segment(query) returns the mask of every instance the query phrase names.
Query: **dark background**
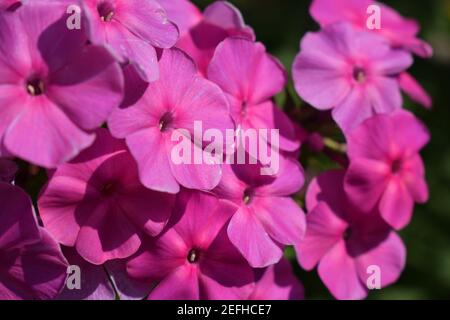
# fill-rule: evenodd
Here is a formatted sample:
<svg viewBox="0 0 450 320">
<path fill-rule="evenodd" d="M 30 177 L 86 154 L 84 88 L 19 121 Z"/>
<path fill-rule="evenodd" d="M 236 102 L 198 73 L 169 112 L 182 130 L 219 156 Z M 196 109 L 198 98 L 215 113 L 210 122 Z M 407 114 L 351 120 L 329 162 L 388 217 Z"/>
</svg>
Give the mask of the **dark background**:
<svg viewBox="0 0 450 320">
<path fill-rule="evenodd" d="M 450 144 L 448 140 L 450 136 L 450 40 L 450 0 L 384 0 L 383 2 L 393 7 L 403 15 L 419 20 L 422 27 L 421 37 L 433 45 L 435 52 L 433 59 L 424 60 L 416 57 L 414 66 L 409 70 L 427 90 L 433 98 L 433 108 L 430 112 L 405 98 L 405 107 L 411 110 L 424 121 L 431 131 L 432 140 L 422 153 L 427 169 L 427 178 L 430 189 L 430 202 L 422 206 L 416 206 L 413 221 L 401 234 L 408 249 L 407 266 L 399 281 L 390 287 L 370 293 L 369 299 L 417 299 L 450 298 Z M 319 28 L 309 15 L 310 0 L 231 0 L 241 11 L 247 24 L 253 27 L 258 40 L 265 44 L 269 52 L 278 57 L 290 72 L 293 59 L 298 51 L 300 38 L 308 31 L 314 31 Z M 294 263 L 296 273 L 305 286 L 307 299 L 327 299 L 332 298 L 319 279 L 316 271 L 304 272 Z M 205 0 L 193 0 L 202 8 L 214 1 Z M 286 254 L 293 261 L 295 260 L 292 250 L 288 250 Z M 307 168 L 308 164 L 302 163 Z"/>
</svg>

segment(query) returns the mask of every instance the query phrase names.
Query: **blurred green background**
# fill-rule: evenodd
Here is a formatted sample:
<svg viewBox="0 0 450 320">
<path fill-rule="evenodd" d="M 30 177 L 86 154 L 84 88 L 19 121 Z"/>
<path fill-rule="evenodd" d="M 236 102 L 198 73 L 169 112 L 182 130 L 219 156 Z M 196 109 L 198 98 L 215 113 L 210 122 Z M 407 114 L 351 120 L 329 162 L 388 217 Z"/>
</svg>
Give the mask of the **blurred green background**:
<svg viewBox="0 0 450 320">
<path fill-rule="evenodd" d="M 428 204 L 416 207 L 412 223 L 401 234 L 408 249 L 407 266 L 399 281 L 394 285 L 385 289 L 371 292 L 369 299 L 450 299 L 450 121 L 450 0 L 384 0 L 383 2 L 393 7 L 403 15 L 419 20 L 422 27 L 421 37 L 433 45 L 435 52 L 433 59 L 424 60 L 417 57 L 410 71 L 427 90 L 433 98 L 433 109 L 428 111 L 406 99 L 405 107 L 411 110 L 423 120 L 431 131 L 432 140 L 422 153 L 427 169 L 427 178 L 430 189 L 430 200 Z M 258 40 L 265 44 L 269 52 L 280 58 L 289 71 L 293 60 L 298 51 L 299 41 L 305 32 L 318 30 L 318 26 L 309 15 L 310 0 L 229 0 L 240 9 L 246 22 L 254 28 Z M 295 271 L 305 286 L 307 299 L 330 299 L 330 295 L 322 284 L 315 271 L 305 272 L 294 263 Z M 213 2 L 206 0 L 193 0 L 201 9 Z M 292 250 L 288 250 L 287 255 L 293 259 Z M 329 163 L 322 163 L 322 168 L 329 166 Z M 308 169 L 310 163 L 302 163 Z"/>
</svg>

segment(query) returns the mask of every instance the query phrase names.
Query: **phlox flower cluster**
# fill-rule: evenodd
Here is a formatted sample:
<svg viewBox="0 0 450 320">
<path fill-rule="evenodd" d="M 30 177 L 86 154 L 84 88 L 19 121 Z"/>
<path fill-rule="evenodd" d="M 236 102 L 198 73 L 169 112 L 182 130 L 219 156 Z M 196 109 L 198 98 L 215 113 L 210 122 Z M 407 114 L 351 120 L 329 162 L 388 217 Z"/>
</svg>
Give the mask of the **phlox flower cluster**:
<svg viewBox="0 0 450 320">
<path fill-rule="evenodd" d="M 406 248 L 396 231 L 405 228 L 411 220 L 415 203 L 426 203 L 429 195 L 420 151 L 429 141 L 427 129 L 414 115 L 402 108 L 402 91 L 428 108 L 432 99 L 408 72 L 415 54 L 425 58 L 432 56 L 431 46 L 416 37 L 419 26 L 381 3 L 382 30 L 370 30 L 365 27 L 366 8 L 374 3 L 370 0 L 313 0 L 309 11 L 321 29 L 303 36 L 291 70 L 295 88 L 301 99 L 319 115 L 331 110 L 331 117 L 322 117 L 341 132 L 346 147 L 332 152 L 341 168 L 313 175 L 299 163 L 302 147 L 331 156 L 322 131 L 310 131 L 274 98 L 288 86 L 288 72 L 277 58 L 269 53 L 235 6 L 225 1 L 215 1 L 202 11 L 188 0 L 0 0 L 0 299 L 302 299 L 309 294 L 294 273 L 292 263 L 310 271 L 317 266 L 320 278 L 336 299 L 365 299 L 374 266 L 380 272 L 380 288 L 396 283 L 405 266 Z M 257 147 L 237 133 L 234 142 L 225 147 L 242 151 L 246 161 L 176 162 L 172 153 L 182 139 L 192 153 L 207 158 L 220 158 L 224 141 L 205 136 L 196 130 L 196 123 L 224 138 L 227 132 L 276 131 L 277 136 L 259 134 Z M 276 155 L 277 165 L 269 167 L 263 150 Z M 284 256 L 287 248 L 293 246 L 297 259 Z M 32 193 L 30 185 L 39 187 Z"/>
</svg>

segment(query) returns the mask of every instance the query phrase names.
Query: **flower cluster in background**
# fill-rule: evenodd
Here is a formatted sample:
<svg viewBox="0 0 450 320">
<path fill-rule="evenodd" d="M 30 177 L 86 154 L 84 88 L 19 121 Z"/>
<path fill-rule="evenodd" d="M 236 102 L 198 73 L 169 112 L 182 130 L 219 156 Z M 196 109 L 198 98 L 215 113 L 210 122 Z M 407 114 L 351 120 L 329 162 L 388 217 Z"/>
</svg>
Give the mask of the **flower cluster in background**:
<svg viewBox="0 0 450 320">
<path fill-rule="evenodd" d="M 367 296 L 375 267 L 381 289 L 397 281 L 405 266 L 406 248 L 397 232 L 410 223 L 415 203 L 424 203 L 429 199 L 424 167 L 419 151 L 430 141 L 427 129 L 413 114 L 403 109 L 402 92 L 429 109 L 432 99 L 408 71 L 414 54 L 424 58 L 432 56 L 431 46 L 416 37 L 420 27 L 387 6 L 368 0 L 313 0 L 309 11 L 321 30 L 303 35 L 292 69 L 293 84 L 300 98 L 315 109 L 321 120 L 338 127 L 346 144 L 331 140 L 322 132 L 309 131 L 285 109 L 294 108 L 290 98 L 279 104 L 275 96 L 284 91 L 290 78 L 282 65 L 257 39 L 256 32 L 246 24 L 239 10 L 227 1 L 216 1 L 201 11 L 188 0 L 0 0 L 0 299 L 302 299 L 308 296 L 284 255 L 286 247 L 294 246 L 298 264 L 307 271 L 317 267 L 321 280 L 336 299 L 361 299 Z M 201 154 L 209 153 L 204 140 L 194 129 L 194 121 L 201 121 L 205 130 L 279 129 L 279 171 L 272 175 L 261 175 L 264 162 L 248 150 L 248 164 L 210 163 L 177 164 L 172 161 L 173 133 L 181 129 L 191 134 L 190 147 Z M 306 178 L 299 160 L 303 145 L 334 160 L 339 168 Z M 366 26 L 367 8 L 374 3 L 381 7 L 381 30 L 369 30 Z M 40 191 L 35 205 L 17 180 L 25 174 L 27 184 L 38 183 Z M 69 6 L 79 8 L 81 28 L 68 28 Z M 81 287 L 70 288 L 68 274 L 71 265 L 81 270 Z M 41 168 L 45 168 L 45 183 L 36 182 Z M 265 147 L 270 149 L 274 142 L 267 139 Z"/>
</svg>

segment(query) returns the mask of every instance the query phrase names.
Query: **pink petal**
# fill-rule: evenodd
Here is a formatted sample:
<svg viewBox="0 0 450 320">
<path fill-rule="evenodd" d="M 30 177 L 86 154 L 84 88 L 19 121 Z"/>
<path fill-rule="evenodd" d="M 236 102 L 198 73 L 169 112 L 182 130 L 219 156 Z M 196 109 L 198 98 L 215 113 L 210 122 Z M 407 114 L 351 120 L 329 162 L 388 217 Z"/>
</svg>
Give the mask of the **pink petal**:
<svg viewBox="0 0 450 320">
<path fill-rule="evenodd" d="M 205 8 L 204 13 L 204 18 L 207 23 L 218 26 L 232 33 L 231 35 L 240 35 L 247 38 L 254 40 L 254 35 L 253 31 L 249 26 L 245 25 L 245 23 L 241 13 L 232 3 L 225 1 L 218 1 L 211 4 Z"/>
<path fill-rule="evenodd" d="M 208 163 L 203 159 L 206 159 L 206 152 L 200 147 L 193 143 L 190 143 L 191 155 L 191 159 L 188 164 L 183 163 L 179 164 L 169 159 L 169 164 L 173 175 L 179 184 L 189 189 L 206 190 L 211 190 L 219 184 L 222 175 L 221 172 L 221 164 L 216 162 L 212 163 Z M 203 163 L 197 164 L 194 158 L 196 154 L 201 154 Z M 172 146 L 166 149 L 168 154 L 179 142 L 170 142 Z"/>
<path fill-rule="evenodd" d="M 295 160 L 284 156 L 280 154 L 279 163 L 279 170 L 275 178 L 268 184 L 258 187 L 256 191 L 258 195 L 277 196 L 285 196 L 293 194 L 300 190 L 304 183 L 304 171 L 300 164 Z"/>
<path fill-rule="evenodd" d="M 307 227 L 305 237 L 301 241 L 296 244 L 295 249 L 297 253 L 297 258 L 301 266 L 307 270 L 312 270 L 316 265 L 342 238 L 342 236 L 348 225 L 345 221 L 334 212 L 332 210 L 326 203 L 320 202 L 315 208 L 306 215 Z"/>
<path fill-rule="evenodd" d="M 19 84 L 23 77 L 30 68 L 31 65 L 30 56 L 26 54 L 19 54 L 21 53 L 28 52 L 28 44 L 24 41 L 17 41 L 16 33 L 24 27 L 20 20 L 15 17 L 13 19 L 12 15 L 0 14 L 0 30 L 3 30 L 0 34 L 0 53 L 1 51 L 0 60 L 0 84 Z"/>
<path fill-rule="evenodd" d="M 147 279 L 150 281 L 157 281 L 167 276 L 179 267 L 186 263 L 187 251 L 188 249 L 182 237 L 173 229 L 168 229 L 164 233 L 157 238 L 146 237 L 142 244 L 141 248 L 135 256 L 131 257 L 127 264 L 127 273 L 132 277 L 138 279 Z"/>
<path fill-rule="evenodd" d="M 57 241 L 67 246 L 74 246 L 80 227 L 88 218 L 90 214 L 95 210 L 96 202 L 86 201 L 86 195 L 93 191 L 88 191 L 86 182 L 70 175 L 70 171 L 92 172 L 89 170 L 84 170 L 78 166 L 65 166 L 66 170 L 62 171 L 57 171 L 41 193 L 38 202 L 39 211 L 45 227 Z"/>
<path fill-rule="evenodd" d="M 337 107 L 333 109 L 332 114 L 333 118 L 338 124 L 341 129 L 345 132 L 349 132 L 365 120 L 373 115 L 374 113 L 371 102 L 365 91 L 359 86 L 353 88 L 353 89 L 350 93 Z"/>
<path fill-rule="evenodd" d="M 247 260 L 252 267 L 264 267 L 278 262 L 282 256 L 283 252 L 278 244 L 273 241 L 268 235 L 263 226 L 259 221 L 256 214 L 252 210 L 242 206 L 234 215 L 229 224 L 228 229 L 228 235 L 231 241 Z"/>
<path fill-rule="evenodd" d="M 210 64 L 208 71 L 208 78 L 216 83 L 225 91 L 230 94 L 253 104 L 257 104 L 270 98 L 282 90 L 286 82 L 286 75 L 280 63 L 272 57 L 266 53 L 265 48 L 262 44 L 239 38 L 228 38 L 218 45 L 214 56 Z"/>
<path fill-rule="evenodd" d="M 142 244 L 136 229 L 125 216 L 121 209 L 111 206 L 109 207 L 104 204 L 100 204 L 90 215 L 85 224 L 81 226 L 77 239 L 76 247 L 79 254 L 90 263 L 98 265 L 102 264 L 108 260 L 124 258 L 128 257 L 135 253 Z"/>
<path fill-rule="evenodd" d="M 348 299 L 362 299 L 366 297 L 368 290 L 359 278 L 357 265 L 354 259 L 348 254 L 345 242 L 341 240 L 326 254 L 320 262 L 318 268 L 319 276 L 335 298 L 343 300 Z"/>
<path fill-rule="evenodd" d="M 292 245 L 296 244 L 302 240 L 305 233 L 306 226 L 305 215 L 301 208 L 293 199 L 285 197 L 255 197 L 252 200 L 251 205 L 256 213 L 259 220 L 269 235 L 278 242 L 287 245 Z"/>
<path fill-rule="evenodd" d="M 159 71 L 157 57 L 155 48 L 151 44 L 144 40 L 138 38 L 119 23 L 113 24 L 105 30 L 108 41 L 108 43 L 120 57 L 124 62 L 128 62 L 135 66 L 141 78 L 149 82 L 158 80 L 159 76 Z"/>
<path fill-rule="evenodd" d="M 430 134 L 428 128 L 419 120 L 411 113 L 406 111 L 399 111 L 394 114 L 391 119 L 392 125 L 391 139 L 395 141 L 397 145 L 397 148 L 402 149 L 407 151 L 407 155 L 411 155 L 417 152 L 423 148 L 429 142 L 430 138 Z"/>
<path fill-rule="evenodd" d="M 178 200 L 172 221 L 178 221 L 173 227 L 182 238 L 189 242 L 188 245 L 197 246 L 201 248 L 208 248 L 229 220 L 236 210 L 236 206 L 228 201 L 220 200 L 208 193 L 195 191 L 183 190 L 178 196 Z"/>
<path fill-rule="evenodd" d="M 173 175 L 171 165 L 170 154 L 167 154 L 167 150 L 172 150 L 166 146 L 166 138 L 161 133 L 158 128 L 150 128 L 139 131 L 127 137 L 127 144 L 138 165 L 140 180 L 143 185 L 153 190 L 171 193 L 178 193 L 180 189 L 179 184 Z"/>
<path fill-rule="evenodd" d="M 367 86 L 366 91 L 369 97 L 372 108 L 374 113 L 380 114 L 385 113 L 390 113 L 396 110 L 401 109 L 402 105 L 402 98 L 399 85 L 397 80 L 395 79 L 384 77 L 378 77 L 374 79 L 372 84 Z"/>
<path fill-rule="evenodd" d="M 348 154 L 351 159 L 364 158 L 382 162 L 386 161 L 386 157 L 390 154 L 391 145 L 384 142 L 391 140 L 392 126 L 389 115 L 378 115 L 377 116 L 364 122 L 363 124 L 358 127 L 347 136 L 348 144 Z M 396 125 L 401 125 L 397 121 Z"/>
<path fill-rule="evenodd" d="M 26 95 L 25 91 L 20 86 L 14 85 L 0 85 L 0 104 L 3 106 L 0 109 L 0 156 L 8 156 L 10 152 L 5 148 L 4 144 L 4 140 L 5 134 L 10 125 L 14 123 L 17 118 L 25 111 L 28 104 L 27 101 L 28 97 Z M 0 70 L 2 69 L 0 66 Z"/>
<path fill-rule="evenodd" d="M 198 8 L 192 3 L 188 0 L 157 0 L 165 10 L 169 19 L 174 22 L 177 26 L 182 37 L 185 34 L 193 27 L 202 20 L 202 14 Z"/>
<path fill-rule="evenodd" d="M 424 176 L 425 174 L 425 170 L 423 162 L 419 155 L 415 155 L 405 163 L 404 162 L 403 167 L 402 178 L 404 182 L 415 202 L 420 203 L 426 203 L 429 198 L 429 193 L 427 184 Z"/>
<path fill-rule="evenodd" d="M 414 101 L 422 105 L 428 109 L 430 109 L 432 105 L 432 99 L 422 86 L 407 72 L 404 72 L 399 75 L 399 84 L 401 89 Z"/>
<path fill-rule="evenodd" d="M 344 20 L 356 21 L 360 20 L 359 17 L 366 16 L 366 11 L 368 6 L 372 4 L 372 0 L 348 0 L 344 1 L 322 0 L 314 0 L 311 5 L 310 9 L 310 13 L 315 20 L 322 26 L 324 26 L 336 22 Z"/>
<path fill-rule="evenodd" d="M 177 26 L 169 21 L 164 10 L 156 0 L 149 0 L 144 2 L 137 0 L 129 0 L 131 1 L 121 2 L 117 9 L 117 20 L 130 30 L 134 34 L 147 41 L 155 47 L 164 48 L 170 48 L 175 45 L 179 35 Z"/>
<path fill-rule="evenodd" d="M 229 164 L 224 164 L 222 167 L 222 177 L 219 184 L 212 192 L 220 198 L 231 200 L 237 203 L 241 202 L 245 189 L 247 188 L 247 184 L 238 177 L 233 169 L 234 166 Z"/>
<path fill-rule="evenodd" d="M 239 252 L 232 244 L 228 238 L 226 229 L 224 226 L 206 252 L 205 258 L 200 265 L 201 274 L 199 278 L 201 290 L 201 298 L 211 300 L 227 300 L 246 299 L 253 290 L 254 274 L 247 262 Z M 236 277 L 237 273 L 240 277 Z"/>
<path fill-rule="evenodd" d="M 389 235 L 380 243 L 374 248 L 357 257 L 356 262 L 360 278 L 363 283 L 367 283 L 367 280 L 370 275 L 368 272 L 368 266 L 376 266 L 380 267 L 381 285 L 383 288 L 397 281 L 405 266 L 406 260 L 406 249 L 400 237 L 394 232 L 389 232 Z"/>
<path fill-rule="evenodd" d="M 391 173 L 391 169 L 386 163 L 367 159 L 356 158 L 355 160 L 352 160 L 346 174 L 344 185 L 345 190 L 350 200 L 363 212 L 369 212 L 375 207 L 386 187 Z"/>
<path fill-rule="evenodd" d="M 300 142 L 296 135 L 295 129 L 293 123 L 286 114 L 281 111 L 273 102 L 269 101 L 248 108 L 247 118 L 248 117 L 248 127 L 259 129 L 267 129 L 268 131 L 267 141 L 270 145 L 270 133 L 271 129 L 279 129 L 279 146 L 275 146 L 275 148 L 279 148 L 286 151 L 296 151 L 300 146 Z"/>
<path fill-rule="evenodd" d="M 392 49 L 388 50 L 387 49 L 385 54 L 381 54 L 376 61 L 373 62 L 373 67 L 378 74 L 389 75 L 396 75 L 402 72 L 410 67 L 413 63 L 413 59 L 411 55 L 407 52 L 403 50 L 397 49 Z"/>
<path fill-rule="evenodd" d="M 227 100 L 221 89 L 210 81 L 200 77 L 194 77 L 190 82 L 190 84 L 183 93 L 176 103 L 176 117 L 174 125 L 178 128 L 183 128 L 188 130 L 194 136 L 194 121 L 201 121 L 203 131 L 210 129 L 220 130 L 225 137 L 225 129 L 234 129 L 234 124 L 230 115 Z M 209 112 L 205 112 L 205 108 L 208 108 Z"/>
<path fill-rule="evenodd" d="M 148 298 L 150 300 L 196 300 L 200 299 L 198 273 L 197 268 L 189 265 L 179 267 L 172 273 L 163 279 L 150 294 Z"/>
<path fill-rule="evenodd" d="M 51 75 L 51 81 L 47 94 L 66 114 L 70 119 L 86 130 L 91 130 L 96 128 L 105 122 L 113 108 L 118 106 L 123 98 L 123 82 L 121 69 L 115 61 L 111 54 L 102 47 L 88 46 L 73 60 L 63 68 Z"/>
<path fill-rule="evenodd" d="M 85 133 L 75 126 L 59 108 L 44 97 L 34 97 L 29 99 L 26 103 L 29 107 L 9 128 L 6 134 L 4 142 L 7 149 L 15 155 L 38 165 L 49 168 L 54 167 L 73 158 L 83 149 L 93 143 L 94 139 L 94 135 Z M 30 135 L 33 139 L 29 139 Z"/>
<path fill-rule="evenodd" d="M 343 54 L 339 48 L 345 45 L 340 43 L 342 37 L 340 29 L 334 28 L 328 28 L 320 33 L 307 33 L 301 43 L 301 50 L 295 59 L 293 66 L 293 76 L 296 90 L 302 98 L 315 107 L 321 110 L 330 109 L 338 105 L 350 93 L 351 87 L 351 83 L 345 79 L 346 68 L 347 68 Z"/>
<path fill-rule="evenodd" d="M 136 227 L 144 229 L 149 235 L 154 236 L 158 235 L 164 228 L 172 212 L 175 202 L 175 197 L 169 194 L 161 193 L 150 190 L 142 186 L 137 186 L 133 188 L 129 188 L 125 193 L 121 194 L 117 204 L 134 224 Z"/>
<path fill-rule="evenodd" d="M 393 177 L 387 186 L 386 190 L 385 190 L 380 202 L 379 207 L 381 214 L 385 221 L 394 228 L 398 230 L 403 228 L 408 225 L 412 217 L 413 209 L 413 200 L 406 187 L 397 177 Z"/>
</svg>

